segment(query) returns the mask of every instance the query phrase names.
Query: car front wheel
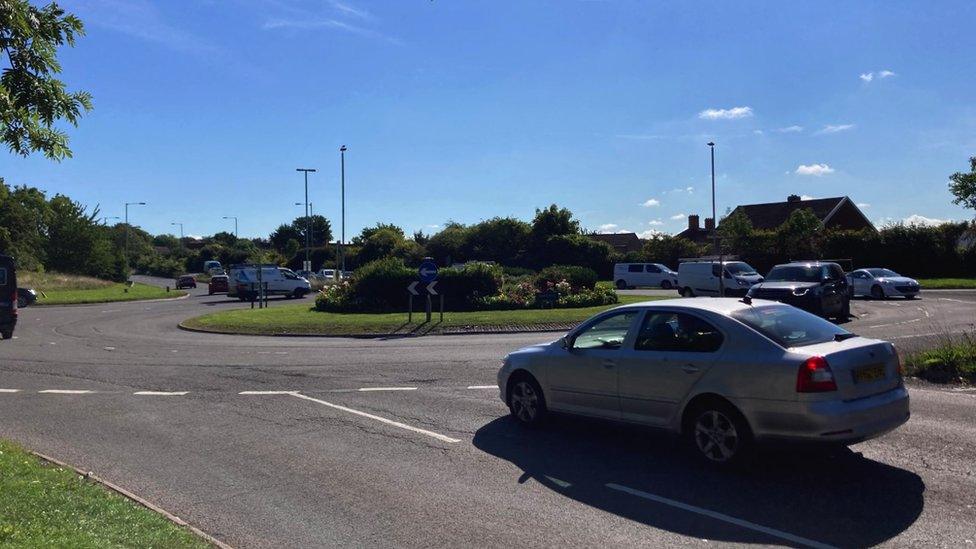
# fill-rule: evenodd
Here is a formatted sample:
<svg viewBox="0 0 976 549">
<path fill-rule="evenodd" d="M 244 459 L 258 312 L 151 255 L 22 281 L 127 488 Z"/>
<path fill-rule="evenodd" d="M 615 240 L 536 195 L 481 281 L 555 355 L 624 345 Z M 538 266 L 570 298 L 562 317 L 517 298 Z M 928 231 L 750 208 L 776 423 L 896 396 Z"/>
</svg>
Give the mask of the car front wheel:
<svg viewBox="0 0 976 549">
<path fill-rule="evenodd" d="M 874 285 L 871 289 L 871 294 L 872 298 L 877 299 L 884 299 L 885 295 L 884 291 L 882 287 L 878 285 Z"/>
<path fill-rule="evenodd" d="M 751 432 L 741 414 L 731 406 L 717 402 L 701 406 L 694 414 L 689 433 L 695 450 L 699 456 L 709 463 L 720 466 L 736 463 L 751 449 L 752 441 Z"/>
<path fill-rule="evenodd" d="M 544 397 L 541 389 L 536 381 L 527 375 L 515 379 L 509 391 L 508 405 L 512 415 L 519 423 L 529 426 L 536 426 L 542 422 L 546 414 L 546 406 Z"/>
<path fill-rule="evenodd" d="M 627 289 L 627 285 L 625 281 L 621 279 L 616 281 L 616 288 L 619 289 L 624 290 L 622 289 Z"/>
<path fill-rule="evenodd" d="M 665 280 L 661 282 L 661 288 L 666 290 L 670 290 L 672 287 L 671 281 Z"/>
</svg>

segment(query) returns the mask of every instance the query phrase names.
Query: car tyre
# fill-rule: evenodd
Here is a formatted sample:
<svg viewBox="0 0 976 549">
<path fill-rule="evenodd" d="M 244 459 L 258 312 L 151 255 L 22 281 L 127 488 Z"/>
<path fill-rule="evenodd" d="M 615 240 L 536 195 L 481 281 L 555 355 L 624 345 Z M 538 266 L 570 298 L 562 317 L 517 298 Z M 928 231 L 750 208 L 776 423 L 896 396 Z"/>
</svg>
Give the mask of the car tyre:
<svg viewBox="0 0 976 549">
<path fill-rule="evenodd" d="M 4 331 L 0 331 L 0 339 L 7 340 L 12 339 L 13 335 L 13 330 L 2 330 Z"/>
<path fill-rule="evenodd" d="M 850 301 L 851 300 L 847 299 L 843 302 L 841 310 L 839 314 L 839 320 L 845 320 L 849 319 L 851 315 Z"/>
<path fill-rule="evenodd" d="M 700 459 L 712 466 L 723 467 L 733 466 L 743 463 L 752 451 L 754 446 L 752 432 L 742 414 L 733 406 L 720 400 L 704 402 L 693 410 L 687 423 L 685 434 L 689 440 L 691 448 Z"/>
<path fill-rule="evenodd" d="M 627 289 L 627 285 L 625 281 L 621 279 L 616 281 L 616 288 L 622 290 Z"/>
<path fill-rule="evenodd" d="M 883 288 L 879 285 L 874 285 L 871 289 L 871 294 L 872 298 L 881 300 L 885 298 L 885 294 Z"/>
<path fill-rule="evenodd" d="M 680 290 L 680 295 L 683 297 L 695 297 L 695 295 L 693 291 L 690 287 L 685 287 Z"/>
<path fill-rule="evenodd" d="M 293 291 L 292 296 L 293 298 L 297 299 L 301 299 L 307 293 L 302 289 L 298 288 Z"/>
<path fill-rule="evenodd" d="M 664 279 L 661 283 L 661 288 L 665 290 L 669 290 L 672 289 L 672 285 L 670 281 Z"/>
<path fill-rule="evenodd" d="M 524 374 L 513 378 L 509 384 L 507 403 L 513 418 L 521 424 L 527 426 L 534 427 L 539 425 L 544 421 L 547 414 L 547 407 L 542 390 L 537 381 L 528 374 Z"/>
</svg>

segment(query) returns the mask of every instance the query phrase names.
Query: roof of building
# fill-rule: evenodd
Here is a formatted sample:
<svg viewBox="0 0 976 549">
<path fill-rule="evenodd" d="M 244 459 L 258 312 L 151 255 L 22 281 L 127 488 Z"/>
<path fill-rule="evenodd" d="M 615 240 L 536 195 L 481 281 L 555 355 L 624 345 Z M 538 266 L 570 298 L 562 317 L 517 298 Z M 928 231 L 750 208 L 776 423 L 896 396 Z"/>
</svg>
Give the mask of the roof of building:
<svg viewBox="0 0 976 549">
<path fill-rule="evenodd" d="M 605 242 L 614 248 L 619 251 L 639 251 L 641 247 L 641 242 L 636 233 L 631 232 L 627 233 L 615 233 L 593 234 L 589 235 L 592 239 Z"/>
<path fill-rule="evenodd" d="M 737 206 L 733 212 L 742 211 L 751 221 L 754 228 L 759 229 L 774 229 L 785 223 L 793 211 L 801 209 L 810 209 L 821 222 L 826 223 L 829 219 L 849 197 L 839 197 L 788 201 L 769 203 L 743 205 Z"/>
</svg>

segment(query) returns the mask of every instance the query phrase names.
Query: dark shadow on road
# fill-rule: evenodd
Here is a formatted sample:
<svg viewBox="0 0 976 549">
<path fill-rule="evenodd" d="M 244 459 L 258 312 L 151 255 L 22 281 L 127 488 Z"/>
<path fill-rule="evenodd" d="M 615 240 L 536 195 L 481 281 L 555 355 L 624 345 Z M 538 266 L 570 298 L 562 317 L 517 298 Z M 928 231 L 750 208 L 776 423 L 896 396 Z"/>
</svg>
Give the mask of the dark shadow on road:
<svg viewBox="0 0 976 549">
<path fill-rule="evenodd" d="M 508 416 L 493 421 L 476 432 L 473 442 L 478 449 L 516 464 L 525 474 L 511 477 L 512 483 L 533 479 L 568 498 L 652 527 L 702 539 L 739 543 L 790 543 L 778 538 L 606 487 L 608 482 L 716 512 L 814 541 L 842 547 L 876 545 L 897 536 L 915 522 L 923 509 L 924 483 L 917 474 L 864 458 L 846 449 L 830 451 L 788 450 L 765 451 L 739 471 L 718 471 L 700 463 L 684 449 L 676 438 L 639 428 L 572 418 L 554 418 L 542 429 L 523 428 Z"/>
</svg>

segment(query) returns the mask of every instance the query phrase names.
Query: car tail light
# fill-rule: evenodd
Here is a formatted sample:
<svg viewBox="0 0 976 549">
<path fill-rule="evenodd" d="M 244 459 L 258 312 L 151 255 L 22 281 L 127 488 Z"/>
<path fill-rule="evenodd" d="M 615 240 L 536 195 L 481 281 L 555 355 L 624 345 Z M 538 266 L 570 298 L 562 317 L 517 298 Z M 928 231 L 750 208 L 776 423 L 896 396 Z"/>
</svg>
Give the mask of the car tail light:
<svg viewBox="0 0 976 549">
<path fill-rule="evenodd" d="M 833 373 L 824 357 L 816 356 L 808 359 L 801 364 L 797 376 L 796 391 L 800 393 L 807 393 L 837 391 L 837 387 Z"/>
<path fill-rule="evenodd" d="M 892 351 L 893 351 L 896 364 L 896 369 L 898 376 L 900 379 L 904 377 L 905 373 L 904 367 L 899 353 L 896 347 L 892 346 Z"/>
</svg>

